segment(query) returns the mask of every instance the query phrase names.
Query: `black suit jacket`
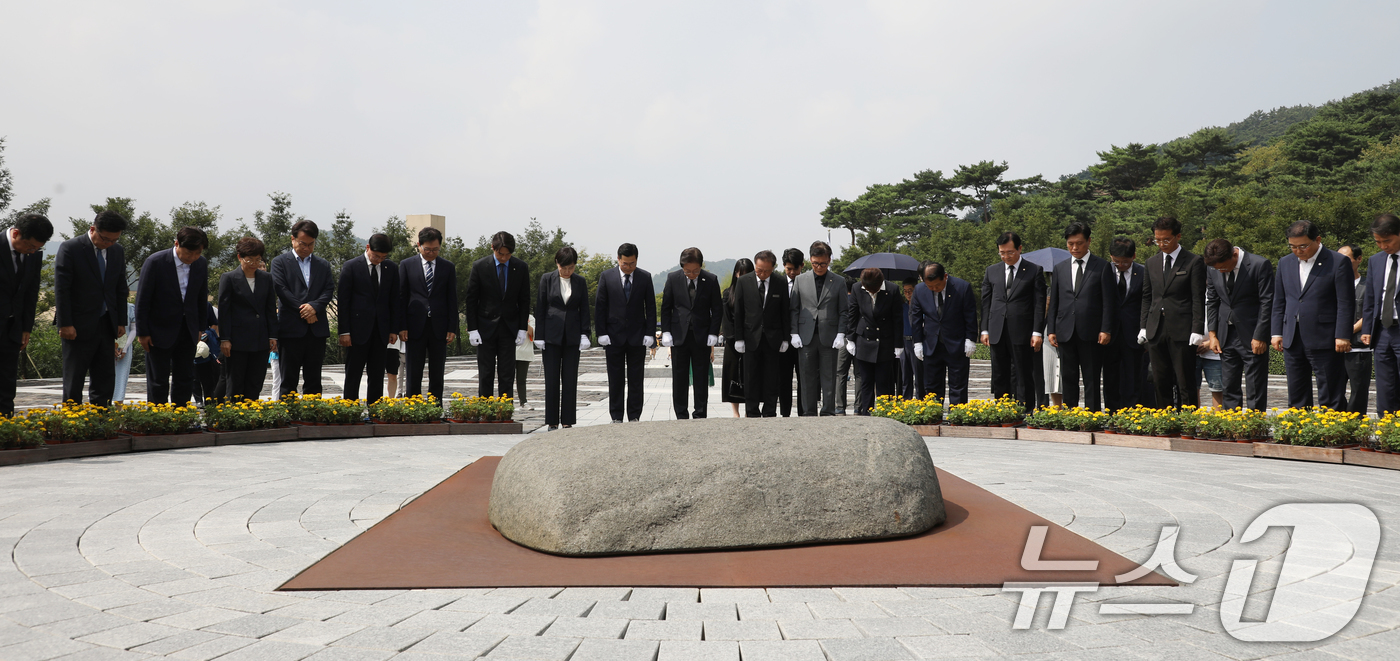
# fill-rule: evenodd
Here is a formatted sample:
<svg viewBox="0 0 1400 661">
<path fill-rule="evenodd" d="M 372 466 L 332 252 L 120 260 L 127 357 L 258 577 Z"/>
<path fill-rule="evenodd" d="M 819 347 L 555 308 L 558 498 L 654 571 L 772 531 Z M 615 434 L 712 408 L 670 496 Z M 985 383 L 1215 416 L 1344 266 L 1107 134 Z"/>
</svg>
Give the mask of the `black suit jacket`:
<svg viewBox="0 0 1400 661">
<path fill-rule="evenodd" d="M 1011 288 L 1008 293 L 1005 283 L 1006 263 L 998 262 L 987 267 L 981 289 L 982 307 L 981 332 L 988 333 L 991 343 L 1000 342 L 1003 331 L 1010 333 L 1012 342 L 1018 344 L 1030 344 L 1032 333 L 1041 331 L 1045 324 L 1046 287 L 1043 268 L 1022 258 L 1017 267 Z"/>
<path fill-rule="evenodd" d="M 206 319 L 208 288 L 207 260 L 202 256 L 190 264 L 190 272 L 185 295 L 181 299 L 176 265 L 177 259 L 173 248 L 159 251 L 148 257 L 142 267 L 136 298 L 137 333 L 141 336 L 149 336 L 153 347 L 167 349 L 174 345 L 180 332 L 187 333 L 193 342 L 198 342 L 203 330 L 208 327 Z"/>
<path fill-rule="evenodd" d="M 278 328 L 277 313 L 277 298 L 272 275 L 261 270 L 255 272 L 255 285 L 251 290 L 241 268 L 221 274 L 218 287 L 218 302 L 223 321 L 220 327 L 220 339 L 231 342 L 233 350 L 251 352 L 269 350 L 269 339 L 277 338 Z"/>
<path fill-rule="evenodd" d="M 1071 273 L 1077 267 L 1073 257 L 1055 265 L 1052 274 L 1047 322 L 1047 334 L 1055 334 L 1058 342 L 1074 340 L 1097 342 L 1099 333 L 1114 333 L 1117 308 L 1116 283 L 1111 262 L 1091 253 L 1085 260 L 1083 281 L 1073 284 Z"/>
<path fill-rule="evenodd" d="M 632 275 L 631 299 L 626 298 L 623 293 L 623 276 L 617 267 L 605 271 L 600 275 L 596 297 L 596 312 L 594 317 L 597 337 L 609 336 L 611 346 L 641 346 L 643 337 L 651 336 L 656 326 L 656 305 L 654 287 L 651 274 L 638 268 Z"/>
<path fill-rule="evenodd" d="M 749 349 L 757 348 L 761 343 L 777 351 L 782 343 L 789 341 L 791 333 L 790 326 L 791 313 L 788 292 L 788 280 L 778 273 L 771 274 L 767 282 L 766 303 L 760 297 L 759 282 L 756 274 L 751 272 L 740 277 L 735 290 L 734 305 L 734 318 L 738 336 L 744 341 Z"/>
<path fill-rule="evenodd" d="M 368 259 L 362 255 L 345 262 L 341 270 L 337 290 L 337 334 L 350 334 L 352 346 L 370 343 L 385 344 L 388 335 L 403 329 L 399 315 L 399 268 L 392 260 L 384 259 L 379 266 L 380 279 L 377 297 L 374 292 Z M 370 337 L 377 322 L 380 334 L 378 338 Z"/>
<path fill-rule="evenodd" d="M 690 301 L 688 290 L 688 280 L 683 271 L 679 270 L 669 273 L 664 286 L 660 322 L 663 333 L 671 333 L 674 345 L 684 344 L 692 334 L 700 336 L 702 344 L 708 335 L 719 335 L 723 321 L 721 295 L 718 278 L 714 274 L 702 269 L 696 279 L 695 302 Z"/>
<path fill-rule="evenodd" d="M 922 284 L 916 285 L 909 306 L 911 338 L 914 343 L 923 343 L 926 357 L 931 357 L 937 345 L 942 344 L 949 355 L 958 356 L 963 350 L 965 341 L 978 342 L 977 305 L 971 291 L 970 283 L 955 276 L 947 276 L 943 305 L 939 307 L 936 300 L 937 295 Z"/>
<path fill-rule="evenodd" d="M 1146 336 L 1149 341 L 1156 341 L 1163 331 L 1167 340 L 1177 342 L 1189 342 L 1192 333 L 1202 333 L 1205 326 L 1205 310 L 1206 268 L 1201 258 L 1183 247 L 1179 251 L 1170 273 L 1164 273 L 1165 256 L 1160 250 L 1147 261 L 1147 271 L 1144 284 L 1140 324 L 1147 332 Z"/>
<path fill-rule="evenodd" d="M 1304 347 L 1309 350 L 1334 350 L 1336 340 L 1351 340 L 1355 299 L 1351 264 L 1348 259 L 1324 247 L 1320 247 L 1306 283 L 1301 282 L 1298 257 L 1291 253 L 1281 258 L 1276 274 L 1272 311 L 1271 334 L 1282 336 L 1285 348 L 1291 348 L 1298 333 L 1302 332 Z"/>
<path fill-rule="evenodd" d="M 434 260 L 434 285 L 431 294 L 427 291 L 422 255 L 415 255 L 401 261 L 398 281 L 402 308 L 400 330 L 407 330 L 409 341 L 421 340 L 428 331 L 445 338 L 446 333 L 460 334 L 459 310 L 456 284 L 455 265 L 440 257 Z"/>
<path fill-rule="evenodd" d="M 540 277 L 535 312 L 535 340 L 557 345 L 577 345 L 582 335 L 586 335 L 591 325 L 586 280 L 576 273 L 570 277 L 571 293 L 567 302 L 563 300 L 560 273 L 556 270 L 544 274 Z"/>
<path fill-rule="evenodd" d="M 278 335 L 279 339 L 299 338 L 309 336 L 323 338 L 330 336 L 326 308 L 334 293 L 335 281 L 328 261 L 313 254 L 311 258 L 309 287 L 303 276 L 294 251 L 290 250 L 275 257 L 272 261 L 270 267 L 280 305 Z M 316 323 L 308 324 L 300 317 L 300 306 L 304 304 L 309 304 L 314 308 L 317 318 Z"/>
<path fill-rule="evenodd" d="M 22 340 L 22 333 L 32 331 L 37 303 L 43 259 L 42 250 L 23 257 L 23 267 L 16 273 L 12 252 L 7 243 L 0 245 L 0 285 L 0 321 L 6 322 L 10 341 L 18 345 Z M 14 319 L 15 323 L 9 323 L 8 319 Z M 7 236 L 11 229 L 5 229 Z"/>
<path fill-rule="evenodd" d="M 1244 257 L 1236 266 L 1236 278 L 1232 294 L 1227 294 L 1225 275 L 1214 268 L 1207 267 L 1207 300 L 1206 307 L 1207 329 L 1215 332 L 1222 343 L 1226 340 L 1229 325 L 1233 323 L 1246 345 L 1251 339 L 1269 343 L 1274 283 L 1274 271 L 1272 263 L 1261 256 L 1245 253 Z"/>
<path fill-rule="evenodd" d="M 867 291 L 858 285 L 852 289 L 848 308 L 846 334 L 848 341 L 855 343 L 855 358 L 867 362 L 891 361 L 895 359 L 894 349 L 903 347 L 903 335 L 904 322 L 901 314 L 903 307 L 902 295 L 887 282 L 873 299 Z"/>
<path fill-rule="evenodd" d="M 499 333 L 505 333 L 513 339 L 521 330 L 526 330 L 531 303 L 529 293 L 529 269 L 525 262 L 513 256 L 507 264 L 507 277 L 506 288 L 503 293 L 497 270 L 496 258 L 489 255 L 473 263 L 464 302 L 468 330 L 477 330 L 483 340 L 493 339 Z"/>
<path fill-rule="evenodd" d="M 1111 286 L 1117 303 L 1112 344 L 1121 348 L 1137 346 L 1137 336 L 1141 326 L 1141 309 L 1146 267 L 1138 263 L 1133 263 L 1130 269 L 1130 275 L 1126 294 L 1120 297 L 1117 292 L 1117 280 L 1119 276 L 1116 266 L 1110 265 Z"/>
<path fill-rule="evenodd" d="M 56 304 L 55 325 L 60 327 L 73 326 L 79 340 L 97 339 L 100 331 L 111 332 L 111 337 L 116 338 L 118 327 L 127 325 L 126 303 L 129 292 L 126 280 L 124 249 L 120 244 L 114 244 L 107 249 L 105 274 L 99 275 L 96 251 L 89 235 L 85 233 L 60 244 L 55 261 L 55 284 Z M 101 306 L 105 300 L 109 321 L 106 329 L 100 328 Z"/>
</svg>

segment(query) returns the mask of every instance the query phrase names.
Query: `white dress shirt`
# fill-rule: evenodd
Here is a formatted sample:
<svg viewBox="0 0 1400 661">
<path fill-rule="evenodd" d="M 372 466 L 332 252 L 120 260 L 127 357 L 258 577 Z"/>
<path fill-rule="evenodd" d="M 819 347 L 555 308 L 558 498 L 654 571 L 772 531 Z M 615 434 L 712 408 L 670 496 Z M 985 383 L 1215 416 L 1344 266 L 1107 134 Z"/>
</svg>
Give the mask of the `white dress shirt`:
<svg viewBox="0 0 1400 661">
<path fill-rule="evenodd" d="M 1131 266 L 1125 271 L 1119 270 L 1115 264 L 1114 269 L 1116 276 L 1117 274 L 1118 281 L 1115 281 L 1115 287 L 1117 286 L 1117 282 L 1122 280 L 1125 288 L 1131 288 L 1131 279 L 1133 271 Z"/>
<path fill-rule="evenodd" d="M 1386 267 L 1380 284 L 1382 291 L 1382 299 L 1385 295 L 1385 283 L 1389 282 L 1390 274 L 1392 267 L 1392 262 L 1391 255 L 1387 254 L 1385 260 Z M 1396 306 L 1394 318 L 1400 319 L 1400 306 Z M 1377 306 L 1381 305 L 1384 301 L 1378 301 Z M 1394 296 L 1394 291 L 1389 293 Z M 1396 286 L 1400 289 L 1400 283 Z M 1378 309 L 1377 314 L 1380 314 Z"/>
<path fill-rule="evenodd" d="M 255 283 L 256 279 L 255 276 L 250 278 L 244 278 L 248 284 L 250 291 L 255 291 Z"/>
<path fill-rule="evenodd" d="M 184 263 L 179 257 L 178 253 L 175 248 L 172 248 L 172 254 L 175 259 L 175 263 L 176 273 L 181 295 L 181 301 L 185 300 L 191 269 L 191 265 Z"/>
<path fill-rule="evenodd" d="M 1372 352 L 1372 349 L 1365 345 L 1359 342 L 1354 342 L 1350 350 L 1352 352 Z M 1354 289 L 1360 286 L 1360 276 L 1354 279 L 1353 284 Z M 1387 256 L 1387 262 L 1390 260 Z"/>
<path fill-rule="evenodd" d="M 1003 263 L 1003 284 L 1008 278 L 1006 274 L 1008 268 L 1010 271 L 1010 279 L 1014 280 L 1015 274 L 1019 269 L 1023 260 L 1019 258 L 1016 263 L 1008 266 Z M 1042 337 L 1042 333 L 1039 331 L 1033 331 L 1032 337 Z M 983 331 L 981 335 L 988 335 L 988 331 Z"/>
<path fill-rule="evenodd" d="M 309 290 L 311 277 L 311 255 L 309 255 L 304 259 L 298 256 L 293 252 L 295 258 L 301 271 L 306 285 Z"/>
<path fill-rule="evenodd" d="M 559 280 L 561 295 L 563 302 L 567 304 L 571 295 L 571 278 L 566 278 L 561 275 Z"/>
<path fill-rule="evenodd" d="M 759 286 L 759 290 L 762 295 L 760 297 L 760 304 L 761 308 L 766 307 L 766 302 L 768 290 L 768 279 L 763 279 L 758 279 Z"/>
<path fill-rule="evenodd" d="M 1315 264 L 1318 257 L 1323 250 L 1323 246 L 1319 244 L 1318 248 L 1311 258 L 1306 260 L 1299 258 L 1299 263 L 1300 285 L 1306 285 L 1311 271 Z"/>
<path fill-rule="evenodd" d="M 1087 274 L 1087 263 L 1091 256 L 1091 252 L 1086 251 L 1086 254 L 1081 258 L 1074 258 L 1071 254 L 1071 262 L 1070 266 L 1071 278 L 1071 290 L 1076 289 L 1077 283 L 1079 264 L 1076 262 L 1083 261 Z"/>
</svg>

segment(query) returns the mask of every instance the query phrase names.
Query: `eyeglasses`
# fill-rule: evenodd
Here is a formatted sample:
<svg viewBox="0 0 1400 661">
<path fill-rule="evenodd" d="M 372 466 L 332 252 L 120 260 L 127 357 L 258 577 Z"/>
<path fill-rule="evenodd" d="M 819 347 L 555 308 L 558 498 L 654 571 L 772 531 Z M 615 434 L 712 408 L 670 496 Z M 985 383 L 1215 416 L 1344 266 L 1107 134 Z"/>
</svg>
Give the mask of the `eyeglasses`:
<svg viewBox="0 0 1400 661">
<path fill-rule="evenodd" d="M 294 239 L 293 244 L 299 247 L 305 248 L 309 248 L 314 247 L 315 243 L 315 239 L 309 242 L 305 242 L 298 239 Z"/>
<path fill-rule="evenodd" d="M 1289 243 L 1288 248 L 1290 251 L 1297 252 L 1303 251 L 1311 247 L 1313 243 L 1308 243 L 1301 245 L 1296 245 Z"/>
<path fill-rule="evenodd" d="M 828 267 L 830 264 L 830 260 L 820 261 L 816 261 L 814 260 L 810 262 L 811 266 L 815 268 L 818 267 Z"/>
</svg>

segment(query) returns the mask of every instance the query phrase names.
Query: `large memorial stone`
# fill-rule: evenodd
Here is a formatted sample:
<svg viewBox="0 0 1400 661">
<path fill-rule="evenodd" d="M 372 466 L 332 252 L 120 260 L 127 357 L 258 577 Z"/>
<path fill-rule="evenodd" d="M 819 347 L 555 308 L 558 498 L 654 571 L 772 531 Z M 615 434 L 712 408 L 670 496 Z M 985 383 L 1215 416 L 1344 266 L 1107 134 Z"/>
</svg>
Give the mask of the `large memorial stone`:
<svg viewBox="0 0 1400 661">
<path fill-rule="evenodd" d="M 555 554 L 580 556 L 702 549 L 726 549 L 889 538 L 922 533 L 945 520 L 945 510 L 934 467 L 922 437 L 907 426 L 887 419 L 860 417 L 725 419 L 637 423 L 575 428 L 534 436 L 508 451 L 495 472 L 489 504 L 490 521 L 503 536 L 526 547 Z"/>
</svg>

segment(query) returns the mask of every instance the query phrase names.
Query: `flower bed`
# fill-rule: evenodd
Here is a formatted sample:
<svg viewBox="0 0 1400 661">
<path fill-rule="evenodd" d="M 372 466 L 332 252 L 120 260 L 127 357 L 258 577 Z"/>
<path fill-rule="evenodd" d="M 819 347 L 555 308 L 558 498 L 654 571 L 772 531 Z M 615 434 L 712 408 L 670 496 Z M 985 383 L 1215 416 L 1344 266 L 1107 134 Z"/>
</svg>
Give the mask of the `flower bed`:
<svg viewBox="0 0 1400 661">
<path fill-rule="evenodd" d="M 1112 433 L 1141 436 L 1164 437 L 1179 435 L 1183 425 L 1183 421 L 1193 415 L 1195 407 L 1185 407 L 1180 410 L 1169 408 L 1162 409 L 1150 408 L 1136 405 L 1131 408 L 1119 410 L 1109 418 L 1105 430 Z"/>
<path fill-rule="evenodd" d="M 1277 443 L 1297 446 L 1333 448 L 1354 446 L 1367 442 L 1371 433 L 1371 425 L 1368 419 L 1360 413 L 1335 411 L 1325 407 L 1315 407 L 1308 409 L 1292 408 L 1277 412 L 1273 420 L 1273 438 Z"/>
<path fill-rule="evenodd" d="M 397 398 L 383 398 L 371 404 L 369 408 L 372 420 L 378 424 L 428 424 L 441 422 L 443 409 L 431 395 L 416 395 L 411 397 Z"/>
<path fill-rule="evenodd" d="M 323 398 L 320 394 L 302 395 L 290 392 L 283 400 L 293 421 L 304 424 L 327 425 L 348 425 L 364 423 L 365 405 L 363 400 L 336 398 Z"/>
<path fill-rule="evenodd" d="M 205 422 L 210 431 L 219 432 L 235 432 L 271 429 L 286 427 L 291 420 L 287 405 L 283 402 L 243 399 L 206 407 L 204 412 Z"/>
<path fill-rule="evenodd" d="M 497 423 L 513 421 L 514 406 L 512 398 L 504 395 L 491 397 L 473 396 L 465 396 L 454 391 L 448 404 L 447 418 L 454 422 L 463 423 Z"/>
<path fill-rule="evenodd" d="M 1093 432 L 1102 430 L 1110 417 L 1108 413 L 1092 411 L 1083 407 L 1068 408 L 1061 406 L 1045 406 L 1037 409 L 1025 418 L 1026 425 L 1032 429 L 1086 432 Z"/>
<path fill-rule="evenodd" d="M 946 420 L 949 424 L 964 426 L 1013 426 L 1021 421 L 1024 415 L 1024 409 L 1019 401 L 1007 394 L 998 400 L 972 400 L 966 403 L 955 405 L 948 410 Z"/>
<path fill-rule="evenodd" d="M 935 393 L 930 393 L 921 399 L 904 399 L 897 396 L 879 396 L 870 412 L 870 416 L 889 418 L 908 425 L 937 425 L 942 422 L 944 411 L 943 403 Z"/>
<path fill-rule="evenodd" d="M 121 431 L 135 436 L 164 435 L 199 432 L 200 410 L 192 404 L 177 406 L 173 404 L 156 404 L 148 402 L 134 402 L 120 406 Z"/>
<path fill-rule="evenodd" d="M 1192 437 L 1203 440 L 1242 442 L 1250 442 L 1268 440 L 1270 432 L 1270 422 L 1265 412 L 1250 409 L 1237 408 L 1233 409 L 1196 409 L 1184 418 L 1181 433 L 1182 437 Z"/>
<path fill-rule="evenodd" d="M 0 450 L 22 450 L 38 448 L 44 445 L 44 435 L 43 428 L 27 417 L 0 417 Z"/>
<path fill-rule="evenodd" d="M 1374 449 L 1379 452 L 1386 453 L 1400 453 L 1400 415 L 1391 412 L 1373 423 L 1374 436 Z"/>
<path fill-rule="evenodd" d="M 116 410 L 88 404 L 67 403 L 55 406 L 51 409 L 32 409 L 26 412 L 24 417 L 44 432 L 45 442 L 53 444 L 101 440 L 114 438 L 121 423 L 121 414 Z"/>
</svg>

